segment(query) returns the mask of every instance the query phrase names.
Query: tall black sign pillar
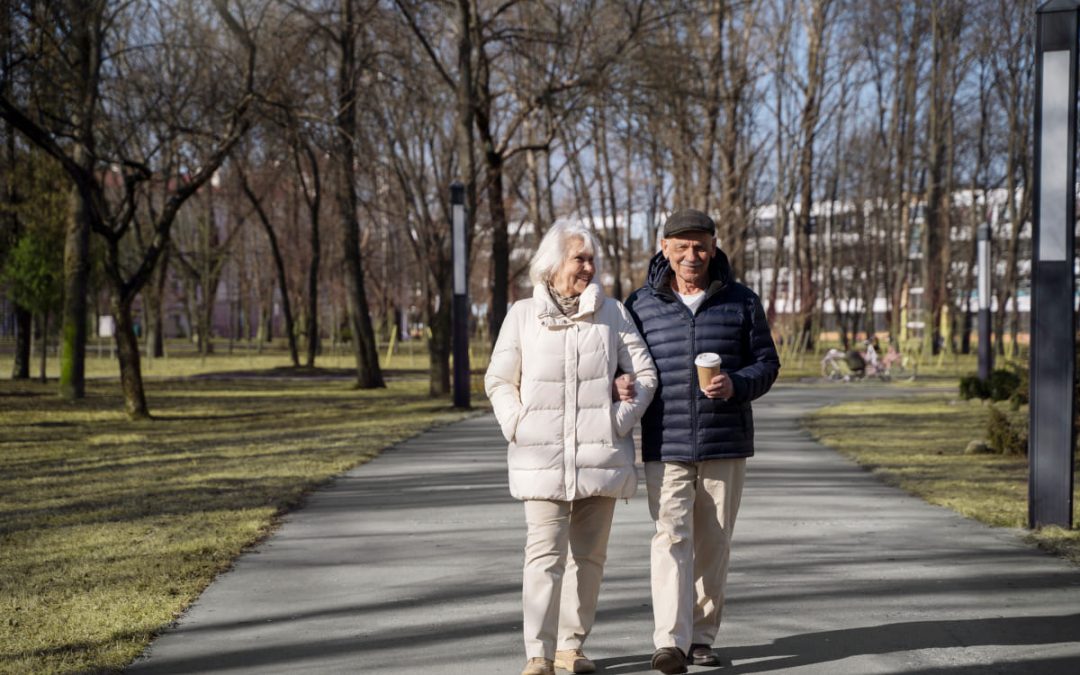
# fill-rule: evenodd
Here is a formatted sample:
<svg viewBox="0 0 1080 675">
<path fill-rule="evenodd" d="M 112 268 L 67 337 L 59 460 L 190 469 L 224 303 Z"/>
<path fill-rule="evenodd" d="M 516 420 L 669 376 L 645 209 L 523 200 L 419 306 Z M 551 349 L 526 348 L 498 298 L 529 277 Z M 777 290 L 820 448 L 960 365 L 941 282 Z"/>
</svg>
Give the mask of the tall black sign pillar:
<svg viewBox="0 0 1080 675">
<path fill-rule="evenodd" d="M 453 365 L 453 399 L 455 408 L 470 408 L 470 375 L 468 341 L 468 326 L 469 316 L 468 299 L 466 237 L 464 186 L 458 182 L 451 184 L 451 199 L 453 280 L 452 335 Z"/>
<path fill-rule="evenodd" d="M 978 267 L 978 376 L 984 383 L 988 381 L 993 368 L 993 351 L 991 347 L 991 246 L 991 225 L 987 222 L 983 222 L 978 229 L 977 251 Z"/>
<path fill-rule="evenodd" d="M 1073 483 L 1075 330 L 1074 287 L 1075 180 L 1077 76 L 1078 0 L 1050 0 L 1037 9 L 1036 44 L 1035 124 L 1032 301 L 1031 324 L 1031 387 L 1029 461 L 1029 526 L 1035 528 L 1050 524 L 1071 528 Z"/>
</svg>

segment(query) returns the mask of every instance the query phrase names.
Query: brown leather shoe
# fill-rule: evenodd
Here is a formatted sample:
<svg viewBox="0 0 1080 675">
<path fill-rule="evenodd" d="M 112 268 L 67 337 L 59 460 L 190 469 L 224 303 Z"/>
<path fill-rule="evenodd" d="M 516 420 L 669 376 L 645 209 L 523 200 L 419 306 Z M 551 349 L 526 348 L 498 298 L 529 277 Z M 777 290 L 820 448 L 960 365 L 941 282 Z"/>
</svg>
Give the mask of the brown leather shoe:
<svg viewBox="0 0 1080 675">
<path fill-rule="evenodd" d="M 686 666 L 686 658 L 683 652 L 679 649 L 675 647 L 664 647 L 656 650 L 653 655 L 651 661 L 651 667 L 667 675 L 676 675 L 688 672 Z"/>
<path fill-rule="evenodd" d="M 534 657 L 529 659 L 521 675 L 555 675 L 555 672 L 552 660 L 541 657 Z"/>
<path fill-rule="evenodd" d="M 589 673 L 593 673 L 597 670 L 595 664 L 585 656 L 582 649 L 576 649 L 555 651 L 554 666 L 576 674 Z"/>
<path fill-rule="evenodd" d="M 687 659 L 691 665 L 715 666 L 719 666 L 721 663 L 719 658 L 710 645 L 702 644 L 692 644 L 689 651 Z"/>
</svg>

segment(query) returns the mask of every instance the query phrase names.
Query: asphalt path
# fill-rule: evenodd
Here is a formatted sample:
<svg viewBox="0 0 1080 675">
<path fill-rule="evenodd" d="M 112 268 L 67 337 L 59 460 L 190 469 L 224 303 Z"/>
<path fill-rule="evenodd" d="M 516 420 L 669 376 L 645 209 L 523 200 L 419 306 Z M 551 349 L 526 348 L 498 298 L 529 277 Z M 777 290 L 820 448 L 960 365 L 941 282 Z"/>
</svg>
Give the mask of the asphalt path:
<svg viewBox="0 0 1080 675">
<path fill-rule="evenodd" d="M 755 405 L 758 453 L 748 464 L 747 484 L 735 533 L 728 602 L 718 644 L 724 666 L 691 668 L 692 673 L 1009 673 L 1080 673 L 1080 569 L 1022 543 L 1019 532 L 987 527 L 883 485 L 869 473 L 812 440 L 797 424 L 801 415 L 823 404 L 887 392 L 883 385 L 858 384 L 822 386 L 779 385 Z M 431 431 L 394 447 L 316 492 L 277 532 L 214 582 L 176 625 L 154 641 L 130 673 L 454 673 L 516 675 L 524 662 L 521 628 L 521 568 L 525 529 L 522 505 L 508 495 L 504 444 L 492 416 L 486 415 Z M 652 626 L 648 580 L 649 541 L 652 531 L 642 485 L 637 497 L 617 506 L 596 626 L 585 648 L 604 674 L 648 673 Z"/>
</svg>

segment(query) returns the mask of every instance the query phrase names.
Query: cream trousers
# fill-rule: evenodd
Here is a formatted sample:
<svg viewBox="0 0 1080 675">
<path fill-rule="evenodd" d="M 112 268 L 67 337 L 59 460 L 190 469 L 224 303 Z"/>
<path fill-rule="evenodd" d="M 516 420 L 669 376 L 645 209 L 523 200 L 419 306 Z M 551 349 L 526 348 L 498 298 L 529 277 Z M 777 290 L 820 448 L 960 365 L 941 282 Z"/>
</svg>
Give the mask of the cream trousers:
<svg viewBox="0 0 1080 675">
<path fill-rule="evenodd" d="M 579 649 L 592 629 L 616 499 L 605 497 L 592 497 L 575 501 L 529 500 L 524 502 L 528 529 L 525 553 L 523 587 L 524 638 L 527 658 L 541 657 L 553 659 L 555 650 Z"/>
<path fill-rule="evenodd" d="M 654 617 L 654 643 L 656 648 L 677 647 L 687 653 L 691 644 L 712 645 L 718 632 L 723 607 L 732 533 L 741 498 L 745 474 L 745 459 L 719 459 L 693 463 L 646 461 L 645 468 L 650 513 L 656 527 L 651 548 L 651 583 Z"/>
</svg>

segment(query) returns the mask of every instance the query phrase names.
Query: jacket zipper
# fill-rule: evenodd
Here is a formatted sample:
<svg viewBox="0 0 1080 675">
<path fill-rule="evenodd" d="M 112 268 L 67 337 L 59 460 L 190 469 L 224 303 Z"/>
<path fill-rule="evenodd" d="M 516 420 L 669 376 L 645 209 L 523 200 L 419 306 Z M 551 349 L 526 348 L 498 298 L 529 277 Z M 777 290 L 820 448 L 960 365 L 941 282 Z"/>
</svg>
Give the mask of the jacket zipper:
<svg viewBox="0 0 1080 675">
<path fill-rule="evenodd" d="M 691 377 L 689 379 L 690 392 L 691 436 L 691 444 L 693 461 L 700 461 L 699 454 L 697 431 L 697 393 L 699 388 L 697 384 L 696 367 L 694 363 L 696 355 L 696 326 L 695 322 L 696 312 L 690 310 L 688 306 L 672 293 L 672 301 L 678 304 L 690 318 L 690 344 L 691 348 L 689 356 Z M 707 290 L 706 294 L 698 308 L 699 312 L 706 303 L 715 293 L 710 294 Z"/>
<path fill-rule="evenodd" d="M 690 408 L 691 420 L 690 427 L 692 454 L 693 461 L 699 461 L 699 455 L 697 429 L 697 382 L 696 367 L 694 363 L 696 355 L 696 330 L 695 315 L 685 304 L 680 302 L 684 310 L 690 314 L 690 371 L 691 375 L 689 379 L 690 387 Z"/>
</svg>

